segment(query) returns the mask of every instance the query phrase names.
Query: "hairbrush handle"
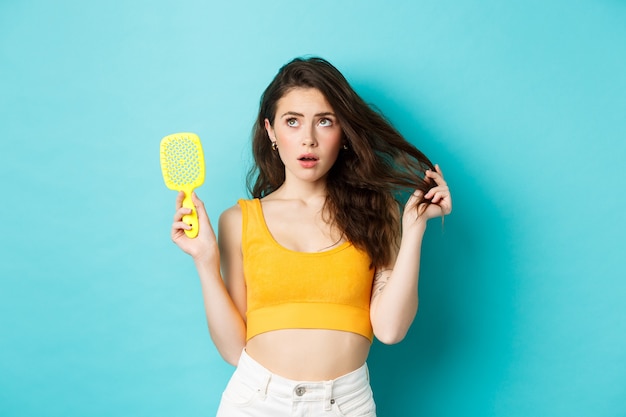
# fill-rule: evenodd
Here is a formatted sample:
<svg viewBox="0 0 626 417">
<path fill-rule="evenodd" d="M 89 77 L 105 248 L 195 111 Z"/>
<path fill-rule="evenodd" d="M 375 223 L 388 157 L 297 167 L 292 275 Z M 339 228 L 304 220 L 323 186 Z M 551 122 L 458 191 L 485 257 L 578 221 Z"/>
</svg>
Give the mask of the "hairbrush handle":
<svg viewBox="0 0 626 417">
<path fill-rule="evenodd" d="M 192 227 L 190 230 L 185 230 L 185 234 L 190 238 L 194 238 L 198 235 L 199 227 L 198 221 L 197 210 L 192 200 L 191 195 L 192 194 L 191 190 L 184 190 L 185 196 L 182 203 L 182 207 L 188 208 L 193 211 L 189 214 L 183 215 L 182 221 Z"/>
</svg>

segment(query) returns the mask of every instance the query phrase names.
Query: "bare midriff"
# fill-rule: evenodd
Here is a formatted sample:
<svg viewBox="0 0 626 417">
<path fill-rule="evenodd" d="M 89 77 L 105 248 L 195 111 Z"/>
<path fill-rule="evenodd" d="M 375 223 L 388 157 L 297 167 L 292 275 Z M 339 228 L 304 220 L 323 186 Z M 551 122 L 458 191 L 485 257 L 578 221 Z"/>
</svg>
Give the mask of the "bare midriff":
<svg viewBox="0 0 626 417">
<path fill-rule="evenodd" d="M 356 370 L 364 364 L 367 358 L 371 344 L 368 339 L 355 333 L 334 330 L 316 329 L 282 329 L 259 334 L 247 341 L 246 350 L 251 357 L 273 373 L 289 379 L 301 381 L 322 381 L 331 380 Z"/>
</svg>

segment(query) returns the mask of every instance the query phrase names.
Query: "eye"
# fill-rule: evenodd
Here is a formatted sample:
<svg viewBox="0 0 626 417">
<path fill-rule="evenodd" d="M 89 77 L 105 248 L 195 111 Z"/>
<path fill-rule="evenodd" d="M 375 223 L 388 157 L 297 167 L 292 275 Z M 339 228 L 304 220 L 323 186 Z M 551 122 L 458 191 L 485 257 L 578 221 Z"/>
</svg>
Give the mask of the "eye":
<svg viewBox="0 0 626 417">
<path fill-rule="evenodd" d="M 298 120 L 295 118 L 290 118 L 286 120 L 286 124 L 291 127 L 294 127 L 298 125 Z"/>
<path fill-rule="evenodd" d="M 323 118 L 319 120 L 319 125 L 324 126 L 331 126 L 333 125 L 333 121 L 331 119 L 327 118 Z"/>
</svg>

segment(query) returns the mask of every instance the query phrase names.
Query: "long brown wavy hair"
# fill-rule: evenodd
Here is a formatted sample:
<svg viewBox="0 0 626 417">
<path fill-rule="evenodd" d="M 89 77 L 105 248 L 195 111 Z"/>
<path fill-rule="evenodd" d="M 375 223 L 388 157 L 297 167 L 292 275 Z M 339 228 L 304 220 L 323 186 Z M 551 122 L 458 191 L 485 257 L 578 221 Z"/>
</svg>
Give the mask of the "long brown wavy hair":
<svg viewBox="0 0 626 417">
<path fill-rule="evenodd" d="M 327 195 L 324 211 L 328 218 L 352 244 L 368 253 L 374 267 L 383 267 L 389 263 L 400 238 L 400 211 L 407 196 L 417 189 L 424 193 L 433 186 L 424 180 L 424 170 L 434 168 L 432 162 L 420 151 L 406 140 L 385 118 L 382 114 L 367 104 L 353 89 L 341 73 L 330 62 L 318 57 L 296 58 L 282 67 L 262 95 L 257 119 L 253 129 L 252 144 L 255 165 L 250 170 L 247 177 L 248 188 L 254 198 L 262 198 L 279 188 L 285 180 L 285 168 L 277 152 L 273 152 L 264 122 L 267 118 L 273 126 L 278 100 L 293 88 L 315 88 L 323 94 L 334 111 L 343 132 L 343 139 L 348 150 L 342 150 L 327 177 Z"/>
</svg>

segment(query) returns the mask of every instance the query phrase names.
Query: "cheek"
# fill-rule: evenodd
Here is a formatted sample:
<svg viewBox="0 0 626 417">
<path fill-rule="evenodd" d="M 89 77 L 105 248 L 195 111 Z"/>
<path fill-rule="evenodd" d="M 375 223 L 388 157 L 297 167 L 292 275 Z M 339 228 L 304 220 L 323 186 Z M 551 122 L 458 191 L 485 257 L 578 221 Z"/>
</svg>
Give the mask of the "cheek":
<svg viewBox="0 0 626 417">
<path fill-rule="evenodd" d="M 328 134 L 327 139 L 327 143 L 333 147 L 335 149 L 339 150 L 341 147 L 341 145 L 343 137 L 342 131 L 333 131 Z"/>
<path fill-rule="evenodd" d="M 299 147 L 300 142 L 288 131 L 284 132 L 276 131 L 276 135 L 278 143 L 278 148 L 284 152 L 282 153 L 287 153 L 287 152 L 291 153 L 296 151 Z"/>
</svg>

